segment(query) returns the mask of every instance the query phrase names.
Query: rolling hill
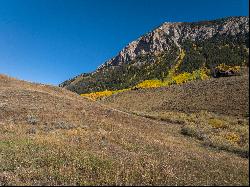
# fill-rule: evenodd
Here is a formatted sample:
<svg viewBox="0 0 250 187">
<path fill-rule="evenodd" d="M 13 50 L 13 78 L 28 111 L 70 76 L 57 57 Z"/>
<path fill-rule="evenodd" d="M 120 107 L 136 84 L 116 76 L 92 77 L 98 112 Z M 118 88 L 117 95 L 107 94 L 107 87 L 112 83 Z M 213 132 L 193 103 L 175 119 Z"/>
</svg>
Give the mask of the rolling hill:
<svg viewBox="0 0 250 187">
<path fill-rule="evenodd" d="M 249 117 L 249 74 L 247 73 L 242 76 L 216 78 L 212 78 L 207 80 L 201 80 L 193 81 L 180 85 L 173 85 L 166 87 L 142 89 L 138 90 L 133 90 L 115 94 L 109 97 L 103 99 L 100 101 L 112 107 L 131 112 L 161 112 L 172 111 L 188 113 L 193 113 L 201 111 L 206 111 L 224 115 L 239 117 Z"/>
<path fill-rule="evenodd" d="M 226 149 L 222 149 L 205 145 L 195 138 L 187 136 L 188 129 L 183 128 L 183 124 L 177 122 L 160 120 L 146 117 L 123 111 L 98 102 L 93 102 L 65 89 L 41 84 L 35 84 L 0 75 L 0 123 L 1 127 L 0 134 L 0 185 L 248 185 L 249 173 L 248 159 L 244 155 Z M 235 129 L 239 130 L 242 134 L 247 122 L 242 119 L 241 121 L 229 118 Z M 128 96 L 118 95 L 111 99 L 117 99 Z M 134 95 L 134 91 L 123 93 Z M 217 121 L 222 118 L 213 118 L 213 122 Z M 156 90 L 156 95 L 164 90 Z M 240 111 L 244 111 L 244 107 L 239 106 Z M 169 97 L 171 91 L 165 90 Z M 142 95 L 152 94 L 151 91 Z M 236 98 L 232 101 L 241 101 Z M 227 125 L 222 128 L 227 130 Z M 238 139 L 232 139 L 233 143 Z M 193 89 L 193 85 L 188 85 Z M 142 94 L 138 90 L 138 95 Z"/>
</svg>

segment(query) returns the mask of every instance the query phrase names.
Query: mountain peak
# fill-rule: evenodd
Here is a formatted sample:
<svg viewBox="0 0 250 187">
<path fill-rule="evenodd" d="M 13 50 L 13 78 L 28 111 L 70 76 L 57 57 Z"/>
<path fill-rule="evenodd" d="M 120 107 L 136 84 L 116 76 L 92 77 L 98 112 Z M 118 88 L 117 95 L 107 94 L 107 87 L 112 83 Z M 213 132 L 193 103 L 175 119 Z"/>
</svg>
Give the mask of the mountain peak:
<svg viewBox="0 0 250 187">
<path fill-rule="evenodd" d="M 87 92 L 94 90 L 111 89 L 124 88 L 146 78 L 154 78 L 168 69 L 172 66 L 174 60 L 178 59 L 178 54 L 183 48 L 187 48 L 185 43 L 188 41 L 193 42 L 193 46 L 199 45 L 199 51 L 194 58 L 200 58 L 200 60 L 189 61 L 191 60 L 188 56 L 184 59 L 186 66 L 200 67 L 197 64 L 205 64 L 209 67 L 214 65 L 219 62 L 236 64 L 240 63 L 241 56 L 238 55 L 237 48 L 241 46 L 242 53 L 246 53 L 245 48 L 249 48 L 248 40 L 249 28 L 249 18 L 244 16 L 240 16 L 236 17 L 228 17 L 219 19 L 193 22 L 165 22 L 158 27 L 126 45 L 117 55 L 99 66 L 95 72 L 69 80 L 61 84 L 60 86 L 65 86 L 70 89 L 79 93 L 86 92 L 82 90 L 88 90 Z M 211 47 L 215 48 L 219 47 L 218 51 L 225 45 L 229 45 L 231 49 L 226 49 L 228 54 L 222 57 L 224 59 L 215 59 L 215 61 L 208 64 L 207 54 L 212 50 Z M 97 79 L 98 83 L 103 84 L 102 88 L 97 89 L 89 85 L 96 84 L 92 78 Z M 232 58 L 236 61 L 232 62 L 226 58 L 228 55 L 234 55 Z M 118 86 L 113 87 L 108 86 L 113 84 Z M 123 81 L 125 77 L 130 80 Z M 144 75 L 138 75 L 138 72 L 142 73 Z M 117 76 L 117 80 L 112 79 Z M 209 47 L 206 43 L 211 44 Z M 237 60 L 234 56 L 238 56 Z M 161 59 L 165 57 L 165 61 Z M 148 70 L 143 70 L 144 67 Z M 224 53 L 225 51 L 220 52 Z"/>
<path fill-rule="evenodd" d="M 109 60 L 100 66 L 98 69 L 99 70 L 108 66 L 115 66 L 120 65 L 123 63 L 127 63 L 135 59 L 139 55 L 143 55 L 154 52 L 158 53 L 169 49 L 174 44 L 179 47 L 179 43 L 185 40 L 189 39 L 194 41 L 197 40 L 205 40 L 210 38 L 217 34 L 222 35 L 224 34 L 229 35 L 236 35 L 241 32 L 249 32 L 249 17 L 231 17 L 225 18 L 209 21 L 202 21 L 189 23 L 185 22 L 165 22 L 160 26 L 154 30 L 132 42 L 122 49 L 117 56 Z"/>
</svg>

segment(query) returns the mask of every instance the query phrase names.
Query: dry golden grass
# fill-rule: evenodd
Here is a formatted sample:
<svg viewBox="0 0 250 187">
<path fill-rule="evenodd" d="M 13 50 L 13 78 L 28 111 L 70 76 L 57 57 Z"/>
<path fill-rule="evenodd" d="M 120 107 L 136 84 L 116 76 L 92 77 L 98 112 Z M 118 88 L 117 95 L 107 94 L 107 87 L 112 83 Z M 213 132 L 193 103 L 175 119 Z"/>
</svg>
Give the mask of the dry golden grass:
<svg viewBox="0 0 250 187">
<path fill-rule="evenodd" d="M 248 185 L 248 159 L 229 152 L 209 148 L 204 146 L 194 138 L 190 138 L 180 133 L 181 126 L 177 123 L 175 124 L 151 119 L 123 112 L 86 99 L 68 91 L 50 86 L 38 85 L 19 81 L 1 76 L 0 83 L 0 185 L 7 185 Z"/>
<path fill-rule="evenodd" d="M 149 89 L 133 90 L 121 93 L 108 97 L 101 101 L 103 103 L 115 108 L 128 111 L 140 111 L 147 112 L 154 111 L 161 112 L 170 111 L 189 113 L 196 113 L 202 110 L 219 114 L 242 117 L 249 117 L 249 74 L 247 73 L 246 75 L 234 77 L 222 78 L 199 81 L 193 81 L 180 85 L 172 85 L 168 87 L 154 88 Z"/>
<path fill-rule="evenodd" d="M 110 106 L 133 113 L 137 115 L 176 124 L 182 124 L 181 133 L 199 139 L 203 145 L 232 152 L 244 157 L 248 157 L 249 151 L 249 129 L 248 117 L 245 116 L 248 115 L 248 76 L 246 75 L 238 77 L 216 79 L 199 82 L 190 83 L 180 86 L 174 86 L 169 89 L 161 89 L 132 91 L 128 93 L 122 93 L 104 100 L 102 102 Z"/>
<path fill-rule="evenodd" d="M 179 124 L 180 128 L 179 130 L 182 134 L 190 136 L 200 140 L 202 145 L 212 147 L 218 149 L 224 150 L 238 154 L 243 157 L 248 157 L 249 153 L 249 124 L 248 119 L 242 118 L 236 118 L 231 116 L 219 115 L 210 112 L 202 111 L 198 113 L 194 113 L 188 114 L 180 112 L 139 112 L 133 111 L 134 114 L 156 120 L 163 121 L 174 124 Z"/>
</svg>

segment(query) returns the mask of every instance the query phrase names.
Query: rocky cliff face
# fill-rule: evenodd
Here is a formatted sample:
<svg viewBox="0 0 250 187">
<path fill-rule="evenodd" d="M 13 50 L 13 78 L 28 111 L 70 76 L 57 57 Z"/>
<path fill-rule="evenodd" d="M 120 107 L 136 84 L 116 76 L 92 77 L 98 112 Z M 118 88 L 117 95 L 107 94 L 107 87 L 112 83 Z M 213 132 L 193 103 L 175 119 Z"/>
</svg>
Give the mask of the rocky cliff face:
<svg viewBox="0 0 250 187">
<path fill-rule="evenodd" d="M 108 66 L 115 66 L 120 65 L 124 63 L 128 63 L 135 59 L 138 56 L 152 53 L 157 54 L 170 49 L 172 46 L 174 44 L 180 48 L 182 42 L 188 39 L 193 41 L 200 40 L 205 40 L 211 38 L 216 35 L 228 35 L 234 36 L 240 34 L 244 34 L 249 32 L 249 17 L 232 17 L 213 21 L 207 21 L 192 23 L 184 23 L 180 22 L 176 23 L 171 23 L 167 22 L 163 24 L 159 27 L 151 32 L 128 44 L 125 48 L 121 50 L 117 56 L 109 60 L 98 68 L 99 70 Z"/>
<path fill-rule="evenodd" d="M 159 27 L 135 40 L 130 43 L 113 58 L 107 61 L 96 69 L 98 70 L 91 73 L 83 74 L 66 81 L 59 85 L 80 94 L 96 91 L 120 89 L 126 88 L 135 85 L 139 82 L 148 79 L 159 78 L 159 75 L 167 75 L 169 70 L 176 62 L 180 51 L 183 50 L 187 52 L 183 61 L 181 71 L 192 71 L 201 67 L 202 64 L 209 68 L 217 65 L 223 63 L 230 65 L 242 65 L 242 62 L 248 62 L 249 50 L 249 17 L 229 17 L 210 21 L 204 21 L 189 23 L 186 22 L 164 23 Z M 193 46 L 196 46 L 194 50 Z"/>
</svg>

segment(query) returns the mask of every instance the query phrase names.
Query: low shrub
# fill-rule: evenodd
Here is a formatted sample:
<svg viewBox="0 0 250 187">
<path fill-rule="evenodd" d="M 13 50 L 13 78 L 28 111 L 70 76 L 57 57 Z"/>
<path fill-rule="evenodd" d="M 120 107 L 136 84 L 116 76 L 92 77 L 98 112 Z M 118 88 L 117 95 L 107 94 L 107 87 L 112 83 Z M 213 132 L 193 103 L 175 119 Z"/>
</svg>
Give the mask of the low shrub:
<svg viewBox="0 0 250 187">
<path fill-rule="evenodd" d="M 184 135 L 190 136 L 202 141 L 202 144 L 223 150 L 239 154 L 239 155 L 244 157 L 248 157 L 249 146 L 248 123 L 245 121 L 239 124 L 238 120 L 228 117 L 218 116 L 211 114 L 202 113 L 198 116 L 195 117 L 197 119 L 186 116 L 186 121 L 185 125 L 181 129 L 181 133 Z"/>
</svg>

